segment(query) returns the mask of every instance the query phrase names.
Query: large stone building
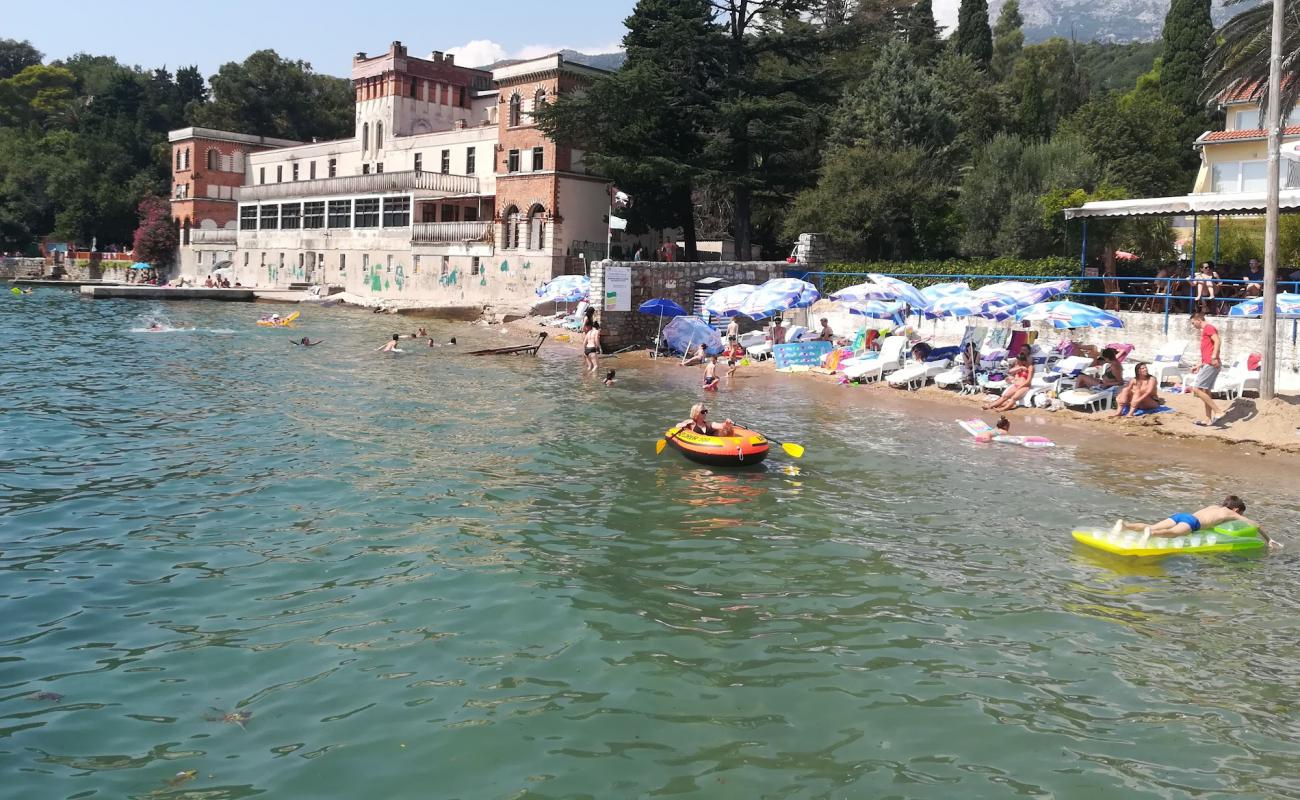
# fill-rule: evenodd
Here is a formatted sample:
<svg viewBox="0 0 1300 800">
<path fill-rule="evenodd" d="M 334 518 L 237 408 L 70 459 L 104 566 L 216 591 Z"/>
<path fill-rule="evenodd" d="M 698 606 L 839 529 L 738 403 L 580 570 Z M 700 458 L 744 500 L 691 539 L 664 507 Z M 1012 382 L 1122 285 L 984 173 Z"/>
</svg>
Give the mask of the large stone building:
<svg viewBox="0 0 1300 800">
<path fill-rule="evenodd" d="M 556 275 L 583 270 L 583 258 L 603 256 L 609 198 L 606 181 L 585 171 L 582 152 L 549 140 L 533 122 L 532 110 L 560 93 L 576 91 L 603 72 L 553 55 L 485 71 L 456 65 L 452 56 L 435 52 L 427 59 L 411 57 L 398 41 L 382 56 L 355 55 L 351 74 L 356 94 L 355 135 L 349 139 L 305 144 L 193 127 L 170 132 L 174 163 L 173 213 L 182 231 L 180 273 L 202 279 L 216 267 L 228 265 L 243 285 L 285 287 L 294 283 L 328 283 L 358 294 L 469 306 L 526 299 L 540 283 Z"/>
</svg>

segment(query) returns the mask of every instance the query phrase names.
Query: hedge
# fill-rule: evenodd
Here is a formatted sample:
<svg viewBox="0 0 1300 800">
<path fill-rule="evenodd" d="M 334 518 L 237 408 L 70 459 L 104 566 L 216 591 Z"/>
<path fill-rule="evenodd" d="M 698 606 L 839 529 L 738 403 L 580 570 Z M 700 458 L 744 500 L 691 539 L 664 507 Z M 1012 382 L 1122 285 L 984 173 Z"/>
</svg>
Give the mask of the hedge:
<svg viewBox="0 0 1300 800">
<path fill-rule="evenodd" d="M 970 275 L 1041 277 L 1074 277 L 1079 275 L 1080 269 L 1078 258 L 1058 257 L 1039 259 L 1022 259 L 1007 257 L 985 260 L 962 260 L 850 263 L 830 263 L 818 271 L 828 273 L 854 273 L 858 274 L 812 276 L 814 284 L 820 279 L 822 293 L 826 294 L 865 281 L 864 273 L 877 273 L 899 275 L 941 275 L 945 276 Z M 945 282 L 946 278 L 918 278 L 910 282 L 919 287 Z M 987 283 L 996 282 L 994 278 L 983 280 L 964 278 L 974 288 Z"/>
</svg>

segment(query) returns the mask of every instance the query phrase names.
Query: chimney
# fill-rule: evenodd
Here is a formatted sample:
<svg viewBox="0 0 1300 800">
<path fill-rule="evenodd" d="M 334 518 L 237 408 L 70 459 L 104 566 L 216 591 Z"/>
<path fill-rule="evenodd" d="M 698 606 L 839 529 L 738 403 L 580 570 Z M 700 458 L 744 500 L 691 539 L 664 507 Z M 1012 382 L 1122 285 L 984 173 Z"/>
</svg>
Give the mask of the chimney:
<svg viewBox="0 0 1300 800">
<path fill-rule="evenodd" d="M 402 56 L 406 55 L 406 49 L 399 40 L 393 40 L 390 45 L 390 53 L 398 56 Z"/>
<path fill-rule="evenodd" d="M 354 63 L 357 62 L 366 60 L 367 56 L 367 53 L 363 51 L 358 51 L 354 56 Z"/>
</svg>

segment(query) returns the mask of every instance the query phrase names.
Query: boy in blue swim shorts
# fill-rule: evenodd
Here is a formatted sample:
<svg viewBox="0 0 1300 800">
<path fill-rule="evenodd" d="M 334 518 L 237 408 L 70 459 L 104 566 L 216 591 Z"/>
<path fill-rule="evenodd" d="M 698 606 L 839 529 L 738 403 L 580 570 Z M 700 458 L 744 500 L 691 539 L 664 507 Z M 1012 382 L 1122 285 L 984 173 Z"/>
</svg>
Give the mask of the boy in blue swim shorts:
<svg viewBox="0 0 1300 800">
<path fill-rule="evenodd" d="M 1146 536 L 1173 537 L 1196 532 L 1202 529 L 1211 529 L 1218 525 L 1231 520 L 1239 520 L 1256 528 L 1261 538 L 1272 547 L 1278 545 L 1265 534 L 1260 525 L 1244 516 L 1246 505 L 1237 495 L 1230 495 L 1219 505 L 1209 506 L 1192 514 L 1178 513 L 1154 524 L 1128 523 L 1118 519 L 1112 531 L 1117 534 L 1123 530 L 1141 531 Z"/>
</svg>

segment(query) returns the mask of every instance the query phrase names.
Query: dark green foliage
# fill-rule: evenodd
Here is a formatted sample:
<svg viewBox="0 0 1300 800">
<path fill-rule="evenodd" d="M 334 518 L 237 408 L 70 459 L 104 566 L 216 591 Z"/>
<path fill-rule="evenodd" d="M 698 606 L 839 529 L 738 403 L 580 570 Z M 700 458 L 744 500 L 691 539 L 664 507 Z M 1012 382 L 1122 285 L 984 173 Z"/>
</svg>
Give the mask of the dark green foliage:
<svg viewBox="0 0 1300 800">
<path fill-rule="evenodd" d="M 1178 137 L 1180 115 L 1177 109 L 1152 92 L 1134 92 L 1128 95 L 1108 94 L 1093 98 L 1062 126 L 1062 132 L 1076 136 L 1098 161 L 1101 182 L 1125 189 L 1131 197 L 1162 196 L 1187 193 L 1191 189 L 1189 177 L 1182 164 L 1184 152 L 1189 148 L 1189 142 Z"/>
<path fill-rule="evenodd" d="M 1159 83 L 1161 95 L 1184 115 L 1203 115 L 1205 106 L 1200 99 L 1205 83 L 1203 75 L 1205 63 L 1213 47 L 1214 26 L 1211 17 L 1211 0 L 1173 0 L 1165 21 L 1162 37 L 1164 46 Z"/>
<path fill-rule="evenodd" d="M 1008 99 L 1012 128 L 1026 138 L 1049 138 L 1063 120 L 1074 112 L 1088 99 L 1088 80 L 1079 67 L 1075 45 L 1063 39 L 1055 38 L 1045 43 L 1024 48 L 1004 86 Z"/>
<path fill-rule="evenodd" d="M 941 49 L 942 44 L 937 24 L 933 12 L 932 0 L 919 0 L 908 9 L 904 17 L 904 36 L 919 63 L 928 64 L 934 59 Z"/>
<path fill-rule="evenodd" d="M 355 96 L 350 81 L 314 73 L 309 63 L 282 59 L 273 49 L 254 52 L 242 63 L 226 63 L 211 79 L 212 101 L 193 109 L 192 122 L 201 126 L 308 142 L 313 136 L 328 140 L 349 136 L 353 133 Z"/>
<path fill-rule="evenodd" d="M 959 10 L 957 31 L 954 36 L 958 53 L 967 56 L 976 64 L 985 68 L 989 66 L 993 52 L 992 32 L 990 26 L 987 0 L 961 0 Z"/>
<path fill-rule="evenodd" d="M 1207 60 L 1205 73 L 1208 78 L 1202 88 L 1201 99 L 1210 104 L 1225 91 L 1244 85 L 1258 85 L 1262 108 L 1267 108 L 1272 15 L 1272 3 L 1264 3 L 1236 14 L 1215 33 L 1215 45 Z M 1283 75 L 1294 74 L 1300 53 L 1300 25 L 1295 24 L 1300 17 L 1300 0 L 1284 0 L 1285 21 L 1282 41 Z M 1281 90 L 1281 115 L 1285 118 L 1300 97 L 1300 80 L 1283 80 Z M 1239 8 L 1252 4 L 1257 0 L 1228 0 L 1227 6 Z"/>
<path fill-rule="evenodd" d="M 993 30 L 993 50 L 990 68 L 993 76 L 999 80 L 1005 79 L 1011 72 L 1024 46 L 1023 18 L 1020 13 L 1019 0 L 1006 0 L 1003 5 L 997 22 Z"/>
<path fill-rule="evenodd" d="M 1095 42 L 1076 46 L 1075 51 L 1077 62 L 1091 89 L 1096 92 L 1127 91 L 1133 88 L 1140 77 L 1151 71 L 1163 48 L 1163 44 L 1158 41 L 1149 43 L 1139 42 L 1120 44 Z"/>
<path fill-rule="evenodd" d="M 12 39 L 0 39 L 0 79 L 9 78 L 16 75 L 27 67 L 41 64 L 43 60 L 42 54 L 28 41 L 19 41 Z"/>
</svg>

